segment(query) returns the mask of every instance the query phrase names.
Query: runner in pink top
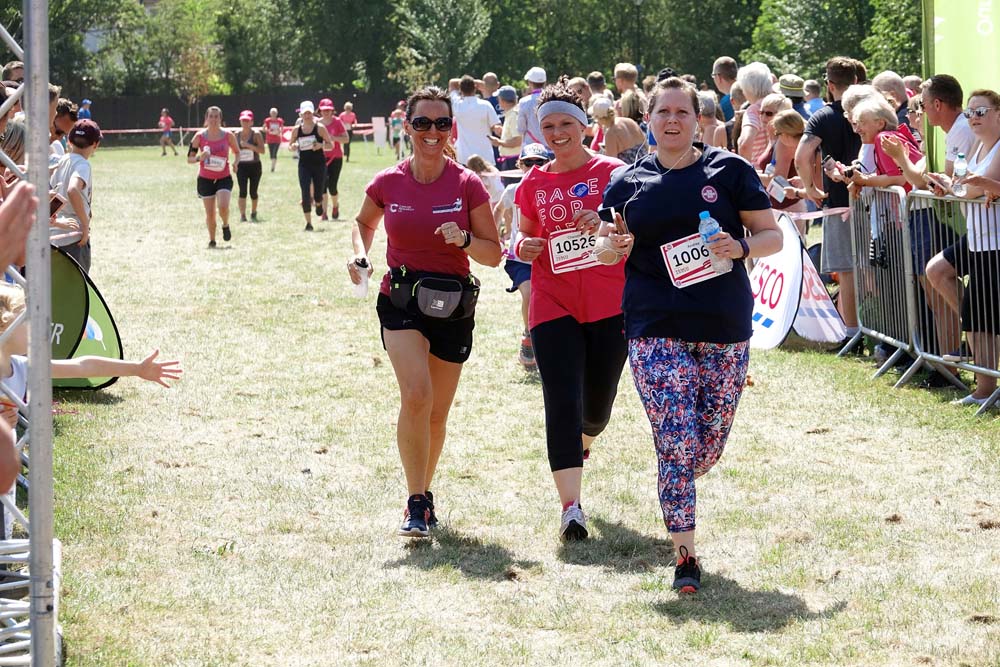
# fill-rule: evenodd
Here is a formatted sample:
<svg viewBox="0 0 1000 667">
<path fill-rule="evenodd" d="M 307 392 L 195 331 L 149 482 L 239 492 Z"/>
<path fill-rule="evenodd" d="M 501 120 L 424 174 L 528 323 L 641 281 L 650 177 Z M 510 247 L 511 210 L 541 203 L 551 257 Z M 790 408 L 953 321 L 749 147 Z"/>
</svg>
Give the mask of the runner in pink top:
<svg viewBox="0 0 1000 667">
<path fill-rule="evenodd" d="M 522 261 L 533 262 L 529 323 L 537 367 L 541 377 L 545 410 L 548 459 L 563 509 L 560 530 L 562 540 L 578 540 L 587 538 L 586 516 L 580 504 L 583 464 L 594 440 L 608 424 L 626 354 L 621 299 L 625 280 L 623 263 L 605 267 L 593 256 L 600 222 L 597 212 L 613 171 L 624 164 L 615 158 L 590 153 L 582 144 L 588 119 L 578 96 L 563 80 L 544 89 L 538 100 L 537 114 L 544 139 L 556 158 L 545 167 L 532 169 L 519 186 L 515 200 L 521 211 L 520 230 L 524 237 L 515 248 Z"/>
<path fill-rule="evenodd" d="M 175 156 L 178 154 L 172 139 L 172 128 L 175 122 L 170 115 L 167 108 L 163 108 L 158 122 L 158 126 L 162 131 L 160 139 L 160 144 L 162 151 L 161 156 L 166 156 L 166 146 L 170 146 Z"/>
<path fill-rule="evenodd" d="M 216 247 L 215 235 L 216 227 L 216 206 L 222 221 L 223 241 L 231 241 L 231 234 L 228 219 L 233 180 L 230 173 L 229 160 L 230 153 L 239 154 L 236 136 L 223 130 L 221 108 L 211 105 L 206 112 L 205 129 L 197 133 L 190 144 L 187 160 L 189 164 L 199 164 L 199 170 L 197 184 L 197 192 L 204 206 L 209 237 L 209 248 Z"/>
<path fill-rule="evenodd" d="M 276 108 L 270 108 L 269 117 L 264 120 L 263 125 L 265 139 L 269 152 L 271 160 L 271 172 L 274 172 L 277 158 L 278 150 L 282 141 L 284 122 L 282 118 L 278 116 L 278 112 Z"/>
<path fill-rule="evenodd" d="M 320 120 L 327 130 L 332 142 L 332 150 L 323 150 L 326 164 L 326 177 L 323 196 L 321 219 L 327 220 L 327 210 L 330 210 L 330 218 L 335 220 L 339 218 L 338 183 L 343 164 L 343 153 L 342 144 L 346 143 L 349 139 L 347 132 L 342 123 L 336 116 L 333 102 L 328 98 L 323 98 L 318 105 L 321 115 Z M 327 197 L 329 193 L 331 207 L 327 209 Z"/>
<path fill-rule="evenodd" d="M 352 234 L 354 257 L 347 265 L 352 282 L 358 284 L 373 272 L 368 256 L 379 222 L 384 218 L 388 241 L 386 258 L 393 279 L 384 278 L 376 304 L 385 348 L 399 384 L 401 404 L 397 424 L 397 442 L 408 489 L 407 506 L 399 534 L 406 537 L 427 537 L 437 521 L 433 496 L 429 490 L 444 444 L 448 414 L 455 395 L 463 364 L 470 356 L 474 323 L 474 304 L 468 300 L 478 290 L 469 274 L 469 257 L 484 265 L 498 266 L 502 254 L 485 187 L 477 176 L 444 155 L 453 121 L 450 100 L 445 92 L 433 86 L 416 92 L 406 101 L 402 129 L 412 139 L 413 157 L 378 174 L 369 185 Z M 418 286 L 413 280 L 428 272 L 453 282 L 438 281 L 436 293 L 431 275 L 420 278 L 428 284 Z"/>
<path fill-rule="evenodd" d="M 353 127 L 357 122 L 357 117 L 353 110 L 353 104 L 350 102 L 344 102 L 344 110 L 339 116 L 340 121 L 342 122 L 348 135 L 348 140 L 343 146 L 345 162 L 350 162 L 350 149 L 353 138 Z"/>
</svg>

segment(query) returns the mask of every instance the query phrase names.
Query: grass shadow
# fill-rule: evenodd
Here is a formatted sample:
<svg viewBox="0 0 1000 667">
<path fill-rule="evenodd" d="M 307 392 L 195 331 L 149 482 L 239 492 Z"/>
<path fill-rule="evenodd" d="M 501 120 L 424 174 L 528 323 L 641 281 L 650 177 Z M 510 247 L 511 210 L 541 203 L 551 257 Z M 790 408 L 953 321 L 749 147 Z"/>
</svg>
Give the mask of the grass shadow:
<svg viewBox="0 0 1000 667">
<path fill-rule="evenodd" d="M 540 374 L 536 371 L 532 371 L 524 370 L 521 375 L 514 379 L 514 382 L 521 385 L 531 385 L 540 386 L 541 384 Z"/>
<path fill-rule="evenodd" d="M 53 389 L 53 398 L 59 403 L 53 406 L 57 411 L 61 408 L 72 409 L 62 404 L 67 402 L 78 404 L 103 405 L 116 405 L 121 403 L 125 400 L 119 395 L 101 390 L 87 390 Z"/>
<path fill-rule="evenodd" d="M 432 531 L 432 539 L 411 540 L 406 547 L 406 556 L 385 564 L 386 568 L 414 567 L 428 571 L 440 568 L 454 568 L 468 578 L 494 581 L 513 580 L 519 577 L 518 571 L 537 567 L 539 562 L 513 558 L 513 553 L 501 545 L 484 542 L 481 538 L 463 534 L 449 527 L 440 526 Z"/>
<path fill-rule="evenodd" d="M 839 601 L 820 611 L 812 611 L 801 597 L 776 590 L 766 591 L 751 591 L 744 588 L 736 581 L 723 576 L 705 572 L 702 581 L 703 587 L 696 595 L 677 598 L 652 605 L 654 610 L 678 624 L 690 621 L 723 624 L 737 632 L 751 633 L 775 631 L 783 628 L 793 621 L 831 618 L 846 608 L 846 601 Z"/>
<path fill-rule="evenodd" d="M 558 558 L 567 563 L 579 565 L 596 565 L 620 572 L 645 572 L 659 567 L 672 566 L 675 559 L 673 543 L 668 539 L 650 536 L 630 528 L 619 522 L 610 522 L 591 515 L 589 522 L 591 529 L 591 536 L 585 541 L 563 543 L 557 553 Z"/>
</svg>

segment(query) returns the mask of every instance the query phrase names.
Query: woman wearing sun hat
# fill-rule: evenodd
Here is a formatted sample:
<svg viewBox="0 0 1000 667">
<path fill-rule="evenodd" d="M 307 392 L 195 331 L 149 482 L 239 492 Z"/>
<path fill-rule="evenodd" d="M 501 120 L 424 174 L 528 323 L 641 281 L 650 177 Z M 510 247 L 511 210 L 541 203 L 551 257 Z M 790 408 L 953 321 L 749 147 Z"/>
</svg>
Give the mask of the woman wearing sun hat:
<svg viewBox="0 0 1000 667">
<path fill-rule="evenodd" d="M 290 150 L 299 150 L 298 173 L 301 196 L 301 204 L 305 220 L 305 231 L 312 231 L 311 212 L 314 203 L 317 215 L 322 215 L 322 196 L 326 178 L 326 166 L 323 150 L 332 150 L 333 144 L 325 126 L 318 122 L 314 117 L 315 108 L 312 101 L 306 100 L 301 103 L 299 108 L 300 120 L 292 130 L 289 146 Z"/>
<path fill-rule="evenodd" d="M 330 210 L 330 219 L 339 219 L 338 183 L 343 163 L 343 151 L 342 146 L 350 140 L 343 124 L 335 114 L 335 107 L 331 99 L 323 98 L 320 102 L 318 108 L 321 114 L 320 122 L 327 130 L 333 144 L 332 150 L 324 150 L 324 155 L 326 167 L 326 178 L 324 186 L 321 220 L 327 220 L 327 210 Z M 330 197 L 330 208 L 328 209 L 326 203 L 328 193 Z"/>
<path fill-rule="evenodd" d="M 262 173 L 262 165 L 259 157 L 264 151 L 264 142 L 260 132 L 252 127 L 254 117 L 252 110 L 243 110 L 239 117 L 241 128 L 234 133 L 237 140 L 238 154 L 236 171 L 239 190 L 238 203 L 240 211 L 241 222 L 246 222 L 246 203 L 248 184 L 250 197 L 252 204 L 251 219 L 257 222 L 258 188 Z"/>
</svg>

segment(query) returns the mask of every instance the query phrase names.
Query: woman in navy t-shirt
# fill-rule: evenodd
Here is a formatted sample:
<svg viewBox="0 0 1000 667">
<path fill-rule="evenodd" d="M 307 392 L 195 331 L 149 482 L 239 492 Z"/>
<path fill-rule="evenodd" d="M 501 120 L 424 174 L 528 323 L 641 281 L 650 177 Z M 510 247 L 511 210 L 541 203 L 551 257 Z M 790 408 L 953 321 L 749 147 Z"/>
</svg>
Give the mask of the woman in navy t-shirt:
<svg viewBox="0 0 1000 667">
<path fill-rule="evenodd" d="M 657 152 L 615 172 L 604 196 L 604 207 L 616 209 L 616 233 L 607 224 L 601 232 L 611 238 L 601 244 L 600 260 L 610 264 L 627 255 L 623 308 L 630 363 L 636 386 L 652 426 L 658 455 L 659 493 L 664 520 L 679 554 L 673 587 L 689 593 L 700 587 L 700 569 L 694 554 L 695 479 L 712 468 L 722 453 L 746 377 L 753 299 L 743 259 L 770 255 L 781 249 L 782 238 L 770 210 L 769 200 L 752 166 L 740 156 L 695 142 L 699 105 L 696 88 L 676 77 L 658 83 L 649 102 L 649 124 L 657 143 Z M 706 210 L 722 229 L 706 245 L 699 235 L 699 215 Z M 706 248 L 718 257 L 731 259 L 732 269 L 718 274 L 713 269 Z M 745 238 L 744 226 L 754 234 Z"/>
</svg>

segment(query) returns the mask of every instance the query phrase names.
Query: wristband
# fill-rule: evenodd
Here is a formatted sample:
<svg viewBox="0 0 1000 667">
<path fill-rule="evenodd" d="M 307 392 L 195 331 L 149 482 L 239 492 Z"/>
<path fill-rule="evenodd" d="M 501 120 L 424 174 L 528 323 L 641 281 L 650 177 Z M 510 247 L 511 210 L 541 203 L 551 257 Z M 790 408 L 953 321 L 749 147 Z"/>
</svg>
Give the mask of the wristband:
<svg viewBox="0 0 1000 667">
<path fill-rule="evenodd" d="M 741 247 L 743 252 L 742 256 L 737 259 L 741 260 L 745 259 L 749 256 L 750 250 L 747 241 L 743 238 L 737 239 Z"/>
<path fill-rule="evenodd" d="M 465 237 L 465 242 L 458 248 L 464 249 L 468 248 L 472 244 L 473 237 L 471 233 L 463 230 Z"/>
</svg>

